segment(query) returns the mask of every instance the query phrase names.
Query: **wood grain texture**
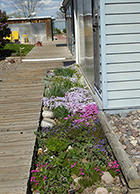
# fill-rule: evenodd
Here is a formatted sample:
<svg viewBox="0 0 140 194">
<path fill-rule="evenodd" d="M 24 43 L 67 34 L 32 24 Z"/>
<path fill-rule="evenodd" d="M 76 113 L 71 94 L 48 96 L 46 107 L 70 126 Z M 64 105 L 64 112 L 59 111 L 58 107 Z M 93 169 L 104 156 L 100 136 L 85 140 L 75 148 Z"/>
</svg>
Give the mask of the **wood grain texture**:
<svg viewBox="0 0 140 194">
<path fill-rule="evenodd" d="M 41 109 L 42 103 L 41 98 L 42 100 L 44 89 L 44 84 L 42 80 L 44 76 L 45 78 L 47 70 L 54 69 L 57 67 L 62 67 L 63 63 L 62 61 L 57 61 L 53 62 L 25 62 L 20 64 L 18 68 L 14 71 L 6 72 L 0 75 L 1 82 L 0 83 L 0 194 L 24 194 L 29 193 L 28 186 L 33 155 L 34 155 L 34 148 L 36 140 L 34 133 L 38 129 Z M 70 55 L 67 47 L 61 47 L 61 49 L 52 43 L 52 45 L 43 45 L 42 48 L 35 47 L 25 58 L 47 58 L 48 53 L 49 51 L 49 57 L 53 58 L 57 55 L 62 58 L 66 57 L 67 59 L 70 58 Z"/>
</svg>

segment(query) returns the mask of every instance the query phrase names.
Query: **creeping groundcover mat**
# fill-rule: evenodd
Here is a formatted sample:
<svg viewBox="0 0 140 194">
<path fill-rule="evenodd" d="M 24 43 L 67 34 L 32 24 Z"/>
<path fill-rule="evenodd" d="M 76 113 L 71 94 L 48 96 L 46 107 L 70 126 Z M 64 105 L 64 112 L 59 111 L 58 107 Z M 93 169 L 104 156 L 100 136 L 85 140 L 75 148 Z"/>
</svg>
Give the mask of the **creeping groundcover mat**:
<svg viewBox="0 0 140 194">
<path fill-rule="evenodd" d="M 38 148 L 37 151 L 37 155 L 35 163 L 36 168 L 31 171 L 31 186 L 33 193 L 48 194 L 82 193 L 85 189 L 94 185 L 100 185 L 100 181 L 106 173 L 112 178 L 120 175 L 119 164 L 111 156 L 111 151 L 97 115 L 98 113 L 98 108 L 87 86 L 86 85 L 77 65 L 73 65 L 68 67 L 58 68 L 53 71 L 48 71 L 46 76 L 44 79 L 45 85 L 44 96 L 42 100 L 43 105 L 42 118 L 40 130 L 36 132 Z"/>
</svg>

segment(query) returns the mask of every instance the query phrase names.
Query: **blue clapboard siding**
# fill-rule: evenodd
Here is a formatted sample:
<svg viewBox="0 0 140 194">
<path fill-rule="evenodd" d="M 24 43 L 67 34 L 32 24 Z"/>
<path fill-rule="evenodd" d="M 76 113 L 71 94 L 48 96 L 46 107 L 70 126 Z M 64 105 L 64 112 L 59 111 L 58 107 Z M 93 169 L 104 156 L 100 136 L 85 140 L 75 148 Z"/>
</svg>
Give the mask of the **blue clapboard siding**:
<svg viewBox="0 0 140 194">
<path fill-rule="evenodd" d="M 105 0 L 105 21 L 106 55 L 107 77 L 107 99 L 108 109 L 122 109 L 140 106 L 140 0 Z"/>
</svg>

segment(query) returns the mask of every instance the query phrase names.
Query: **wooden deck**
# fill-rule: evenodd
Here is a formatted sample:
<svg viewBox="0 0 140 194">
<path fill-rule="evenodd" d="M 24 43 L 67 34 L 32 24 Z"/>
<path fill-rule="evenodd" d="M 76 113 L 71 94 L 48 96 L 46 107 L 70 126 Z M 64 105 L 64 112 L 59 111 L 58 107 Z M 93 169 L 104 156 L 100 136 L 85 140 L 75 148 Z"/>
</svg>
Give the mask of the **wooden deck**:
<svg viewBox="0 0 140 194">
<path fill-rule="evenodd" d="M 30 169 L 32 164 L 32 160 L 36 138 L 34 132 L 38 130 L 41 108 L 42 103 L 41 100 L 43 96 L 44 88 L 44 84 L 42 83 L 42 79 L 46 74 L 47 70 L 63 66 L 62 60 L 57 60 L 53 61 L 48 61 L 24 62 L 20 64 L 18 68 L 14 71 L 10 71 L 0 74 L 0 80 L 2 80 L 0 83 L 0 194 L 21 194 L 30 193 L 27 190 L 30 173 Z M 72 60 L 71 54 L 66 46 L 58 47 L 54 44 L 43 45 L 42 47 L 35 47 L 24 59 L 43 59 L 66 58 Z"/>
</svg>

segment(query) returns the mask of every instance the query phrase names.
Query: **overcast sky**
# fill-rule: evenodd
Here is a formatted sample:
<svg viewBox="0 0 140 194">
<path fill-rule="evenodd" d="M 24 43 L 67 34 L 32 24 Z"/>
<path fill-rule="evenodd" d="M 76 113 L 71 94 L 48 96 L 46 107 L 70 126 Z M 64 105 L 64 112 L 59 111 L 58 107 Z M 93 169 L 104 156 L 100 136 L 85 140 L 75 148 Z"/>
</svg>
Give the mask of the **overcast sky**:
<svg viewBox="0 0 140 194">
<path fill-rule="evenodd" d="M 62 0 L 40 0 L 43 1 L 44 5 L 43 9 L 36 13 L 36 16 L 56 16 L 56 12 L 59 11 L 60 3 L 61 5 Z M 0 0 L 0 7 L 1 11 L 6 11 L 6 14 L 9 15 L 13 13 L 14 11 L 11 6 L 10 1 L 11 0 Z"/>
</svg>

